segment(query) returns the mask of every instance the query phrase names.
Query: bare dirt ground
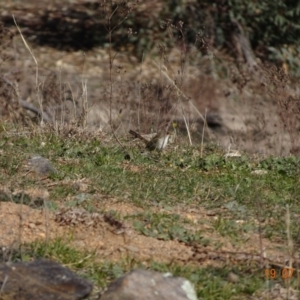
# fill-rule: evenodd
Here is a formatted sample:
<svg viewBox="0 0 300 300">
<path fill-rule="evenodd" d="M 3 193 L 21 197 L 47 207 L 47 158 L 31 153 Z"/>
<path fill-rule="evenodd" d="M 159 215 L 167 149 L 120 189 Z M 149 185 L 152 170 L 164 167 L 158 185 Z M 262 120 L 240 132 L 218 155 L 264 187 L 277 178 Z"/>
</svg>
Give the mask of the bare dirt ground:
<svg viewBox="0 0 300 300">
<path fill-rule="evenodd" d="M 15 247 L 24 243 L 30 243 L 37 240 L 44 241 L 57 238 L 61 238 L 75 248 L 81 250 L 95 253 L 97 261 L 116 261 L 129 257 L 145 263 L 153 261 L 168 263 L 175 262 L 184 264 L 186 263 L 206 265 L 221 266 L 229 261 L 233 263 L 252 262 L 260 263 L 260 254 L 262 250 L 260 246 L 258 234 L 252 234 L 247 237 L 241 236 L 243 242 L 239 244 L 218 234 L 212 227 L 211 222 L 219 216 L 206 211 L 202 208 L 196 209 L 187 208 L 186 211 L 179 210 L 181 218 L 186 218 L 193 223 L 193 230 L 201 230 L 204 238 L 210 238 L 211 246 L 193 246 L 174 240 L 167 241 L 145 236 L 137 232 L 129 221 L 122 221 L 121 225 L 114 220 L 104 217 L 105 213 L 114 210 L 123 218 L 141 212 L 140 208 L 113 198 L 107 198 L 97 195 L 100 200 L 98 205 L 100 213 L 91 213 L 77 208 L 63 209 L 58 212 L 53 212 L 48 209 L 35 209 L 25 205 L 8 202 L 1 202 L 0 211 L 0 227 L 1 245 L 7 247 Z M 281 246 L 262 238 L 263 254 L 274 262 L 284 260 L 286 251 Z M 213 248 L 215 244 L 223 245 L 217 251 Z M 176 213 L 176 209 L 171 213 Z"/>
</svg>

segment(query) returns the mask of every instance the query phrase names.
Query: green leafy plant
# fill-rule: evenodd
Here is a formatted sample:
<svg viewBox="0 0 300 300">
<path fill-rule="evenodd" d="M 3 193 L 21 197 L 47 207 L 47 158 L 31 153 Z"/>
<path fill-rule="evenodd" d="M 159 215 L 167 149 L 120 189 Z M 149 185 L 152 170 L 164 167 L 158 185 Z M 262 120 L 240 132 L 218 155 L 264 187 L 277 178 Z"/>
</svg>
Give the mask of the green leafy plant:
<svg viewBox="0 0 300 300">
<path fill-rule="evenodd" d="M 162 213 L 158 214 L 149 213 L 135 216 L 135 219 L 133 223 L 135 229 L 145 235 L 157 238 L 163 240 L 178 240 L 184 242 L 196 242 L 202 239 L 200 232 L 193 232 L 190 228 L 189 230 L 185 228 L 181 224 L 179 215 L 167 214 Z"/>
</svg>

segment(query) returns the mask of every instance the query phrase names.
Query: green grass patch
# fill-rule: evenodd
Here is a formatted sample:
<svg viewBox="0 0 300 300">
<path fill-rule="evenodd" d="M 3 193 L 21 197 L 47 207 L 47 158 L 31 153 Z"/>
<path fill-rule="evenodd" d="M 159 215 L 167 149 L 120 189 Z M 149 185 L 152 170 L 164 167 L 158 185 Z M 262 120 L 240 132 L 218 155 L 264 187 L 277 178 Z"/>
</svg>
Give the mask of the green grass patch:
<svg viewBox="0 0 300 300">
<path fill-rule="evenodd" d="M 202 156 L 199 147 L 178 146 L 174 150 L 171 146 L 161 154 L 156 153 L 142 154 L 137 147 L 128 148 L 126 139 L 122 140 L 125 150 L 116 142 L 105 142 L 101 138 L 85 136 L 66 136 L 57 134 L 52 130 L 41 132 L 32 132 L 28 129 L 16 130 L 8 127 L 0 132 L 0 184 L 2 189 L 7 188 L 12 192 L 30 187 L 49 187 L 49 204 L 54 211 L 62 204 L 67 207 L 82 207 L 92 212 L 102 198 L 98 195 L 110 196 L 127 203 L 143 208 L 145 212 L 129 215 L 124 219 L 131 221 L 135 230 L 143 235 L 166 241 L 172 240 L 204 246 L 218 245 L 205 235 L 209 231 L 228 239 L 234 244 L 243 245 L 253 233 L 258 233 L 259 226 L 263 237 L 286 245 L 286 222 L 287 206 L 290 214 L 290 232 L 295 244 L 299 243 L 299 227 L 298 222 L 300 210 L 299 156 L 258 158 L 244 155 L 239 157 L 227 157 L 225 152 L 213 145 L 205 145 Z M 207 299 L 241 299 L 250 295 L 265 283 L 262 270 L 250 271 L 245 266 L 222 268 L 183 266 L 177 263 L 166 265 L 153 262 L 146 265 L 152 269 L 170 271 L 177 275 L 187 277 L 196 285 L 198 296 Z M 22 259 L 29 259 L 33 257 L 44 257 L 56 260 L 83 274 L 92 280 L 97 286 L 102 287 L 125 272 L 135 267 L 147 267 L 130 258 L 117 264 L 110 262 L 95 264 L 95 257 L 90 253 L 81 253 L 61 241 L 55 241 L 48 244 L 33 244 L 29 246 L 29 252 L 22 253 Z M 37 177 L 28 177 L 23 166 L 32 154 L 38 154 L 48 159 L 59 172 L 50 176 L 45 183 Z M 193 224 L 178 213 L 190 208 L 213 212 L 217 216 L 204 221 L 211 227 L 206 232 L 202 231 L 200 222 L 194 230 Z M 87 178 L 88 188 L 83 192 L 66 183 Z M 237 273 L 241 279 L 239 283 L 234 285 L 225 279 L 230 271 Z M 0 190 L 0 200 L 19 203 L 18 194 L 7 198 L 7 193 Z M 253 173 L 258 170 L 267 172 L 260 175 Z M 26 197 L 21 201 L 31 202 Z M 122 217 L 116 212 L 117 217 L 122 221 Z"/>
</svg>

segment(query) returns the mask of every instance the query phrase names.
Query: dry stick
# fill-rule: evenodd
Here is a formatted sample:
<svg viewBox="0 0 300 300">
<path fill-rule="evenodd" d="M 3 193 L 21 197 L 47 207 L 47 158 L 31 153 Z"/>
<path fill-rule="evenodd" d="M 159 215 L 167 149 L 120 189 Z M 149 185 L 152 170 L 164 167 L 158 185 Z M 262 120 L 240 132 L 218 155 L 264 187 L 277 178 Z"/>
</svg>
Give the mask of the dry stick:
<svg viewBox="0 0 300 300">
<path fill-rule="evenodd" d="M 202 159 L 203 155 L 204 141 L 205 128 L 207 124 L 206 119 L 207 113 L 207 109 L 205 109 L 205 120 L 203 126 L 202 136 L 201 143 L 201 152 L 200 156 Z"/>
<path fill-rule="evenodd" d="M 80 117 L 84 118 L 82 120 L 82 124 L 84 130 L 87 124 L 88 105 L 88 98 L 87 93 L 88 95 L 87 88 L 87 79 L 82 79 L 83 98 L 83 107 L 82 116 Z"/>
<path fill-rule="evenodd" d="M 197 108 L 193 103 L 191 100 L 190 103 L 199 115 L 203 121 L 203 122 L 207 124 L 206 122 L 206 118 L 203 117 L 203 116 Z M 211 136 L 211 135 L 209 131 L 207 131 L 207 132 L 209 136 L 210 138 Z"/>
<path fill-rule="evenodd" d="M 14 15 L 12 15 L 14 22 L 19 32 L 24 43 L 26 47 L 30 53 L 36 64 L 38 67 L 38 63 L 30 48 L 27 43 L 23 36 L 19 27 L 16 22 Z"/>
<path fill-rule="evenodd" d="M 137 123 L 138 121 L 138 128 L 140 132 L 140 115 L 141 99 L 141 81 L 139 81 L 139 90 L 138 105 L 138 112 L 137 116 L 138 120 Z M 144 56 L 144 52 L 143 51 L 142 58 L 142 62 L 140 72 L 140 77 L 141 77 L 143 69 Z"/>
<path fill-rule="evenodd" d="M 166 72 L 162 71 L 161 67 L 157 65 L 157 64 L 154 60 L 153 62 L 155 65 L 166 78 L 173 84 L 176 88 L 178 98 L 178 100 L 180 95 L 183 95 L 181 91 L 177 86 L 174 81 L 170 78 Z M 183 111 L 183 107 L 181 107 L 184 121 L 185 123 L 188 134 L 189 139 L 190 143 L 191 144 L 192 144 L 190 132 L 187 124 L 187 120 L 186 119 Z M 179 103 L 181 102 L 177 101 L 176 106 L 172 108 L 169 112 L 169 116 L 173 110 L 174 111 L 175 111 L 178 104 Z M 167 131 L 169 127 L 172 120 L 172 118 L 170 118 L 170 120 L 167 125 Z M 164 67 L 167 69 L 165 65 Z M 185 94 L 184 96 L 186 97 Z"/>
<path fill-rule="evenodd" d="M 115 131 L 112 131 L 112 133 L 117 142 L 126 154 L 127 153 L 126 149 L 127 150 L 126 148 L 120 141 L 115 133 Z"/>
<path fill-rule="evenodd" d="M 290 218 L 290 213 L 289 206 L 287 203 L 286 208 L 286 220 L 287 232 L 288 248 L 290 260 L 291 260 L 292 255 L 293 251 L 293 243 L 291 235 L 290 227 L 291 223 Z"/>
<path fill-rule="evenodd" d="M 62 108 L 62 112 L 65 110 L 65 102 L 63 101 L 62 92 L 62 82 L 61 78 L 62 78 L 61 72 L 61 68 L 60 66 L 59 73 L 59 80 L 60 88 L 59 86 L 60 91 L 59 95 L 60 101 L 60 105 Z M 65 115 L 62 113 L 61 112 L 60 117 L 60 122 L 62 123 L 60 123 L 62 127 L 65 125 Z"/>
<path fill-rule="evenodd" d="M 111 14 L 108 18 L 108 28 L 105 29 L 108 31 L 109 37 L 109 68 L 110 88 L 110 105 L 109 120 L 112 130 L 112 95 L 113 89 L 112 74 L 112 70 L 113 62 L 118 53 L 117 51 L 113 57 L 112 56 L 112 32 L 126 20 L 129 13 L 127 13 L 126 17 L 125 17 L 116 25 L 112 28 L 111 26 L 111 22 L 112 18 L 116 13 L 119 8 L 118 4 Z"/>
<path fill-rule="evenodd" d="M 110 84 L 109 103 L 109 122 L 112 129 L 112 96 L 113 90 L 112 73 L 112 66 L 114 58 L 113 56 L 112 58 L 112 36 L 111 23 L 111 19 L 114 14 L 118 8 L 118 6 L 117 6 L 108 19 L 109 25 L 109 76 Z"/>
<path fill-rule="evenodd" d="M 170 81 L 175 88 L 179 94 L 181 96 L 186 100 L 191 103 L 192 103 L 192 102 L 190 98 L 185 95 L 182 90 L 179 89 L 179 88 L 174 81 L 174 80 L 171 79 L 167 73 L 168 72 L 166 72 L 162 70 L 162 74 Z M 198 112 L 200 116 L 203 121 L 205 120 L 202 114 L 197 110 L 197 112 Z M 155 61 L 153 59 L 152 61 L 155 65 L 158 69 L 159 67 Z M 168 67 L 164 66 L 166 70 L 168 69 L 166 68 Z M 196 108 L 193 104 L 192 104 L 194 108 L 195 107 Z"/>
<path fill-rule="evenodd" d="M 48 245 L 50 236 L 49 231 L 49 211 L 46 199 L 43 200 L 44 204 L 45 210 L 44 208 L 45 218 L 45 241 L 46 245 Z"/>
<path fill-rule="evenodd" d="M 261 267 L 263 267 L 263 258 L 265 258 L 264 252 L 263 249 L 262 234 L 261 217 L 261 206 L 259 201 L 258 199 L 257 204 L 258 210 L 257 208 L 258 214 L 258 224 L 259 240 L 260 251 L 261 263 Z"/>
<path fill-rule="evenodd" d="M 12 17 L 14 21 L 15 25 L 19 32 L 23 42 L 26 48 L 27 48 L 31 55 L 36 65 L 36 79 L 37 97 L 40 106 L 40 110 L 43 111 L 42 103 L 39 99 L 38 94 L 39 96 L 39 87 L 38 80 L 39 68 L 38 63 L 32 51 L 26 41 L 22 34 L 22 33 L 15 19 L 14 15 L 12 15 Z M 43 115 L 44 117 L 43 113 L 41 116 L 41 124 L 43 124 Z"/>
<path fill-rule="evenodd" d="M 290 227 L 291 223 L 290 216 L 290 211 L 288 203 L 286 206 L 286 219 L 287 235 L 288 247 L 289 263 L 289 267 L 288 272 L 291 272 L 293 264 L 293 257 L 292 259 L 293 253 L 293 243 L 291 235 L 291 231 Z M 287 291 L 287 299 L 289 299 L 290 293 L 290 288 L 288 288 Z M 292 278 L 289 275 L 291 274 L 288 274 L 288 278 Z M 288 280 L 288 284 L 290 285 L 290 280 Z"/>
<path fill-rule="evenodd" d="M 187 131 L 190 144 L 191 145 L 192 145 L 192 141 L 190 132 L 189 127 L 187 123 L 187 121 L 185 116 L 183 113 L 183 117 L 184 121 Z M 183 109 L 182 110 L 183 112 Z"/>
<path fill-rule="evenodd" d="M 175 88 L 179 94 L 181 96 L 186 100 L 189 102 L 199 115 L 203 122 L 205 122 L 206 121 L 202 114 L 201 113 L 193 103 L 193 102 L 189 97 L 185 95 L 183 91 L 180 89 L 179 88 L 174 81 L 175 80 L 172 80 L 166 72 L 162 70 L 162 74 L 170 81 Z M 159 68 L 159 67 L 155 61 L 153 59 L 152 61 L 157 68 Z M 208 133 L 210 137 L 209 130 L 208 132 Z M 165 68 L 167 69 L 166 66 Z"/>
<path fill-rule="evenodd" d="M 14 22 L 19 32 L 23 42 L 26 48 L 27 48 L 31 55 L 36 65 L 36 80 L 37 96 L 40 106 L 40 111 L 43 112 L 42 102 L 40 101 L 38 96 L 39 94 L 39 87 L 38 80 L 39 68 L 38 63 L 32 51 L 24 38 L 20 29 L 16 22 L 14 15 L 12 15 Z M 46 215 L 46 239 L 48 242 L 48 236 L 49 234 L 48 229 L 49 231 L 48 224 L 48 219 Z M 44 115 L 45 114 L 41 113 L 41 124 L 43 124 L 44 118 L 43 120 Z M 21 239 L 21 227 L 19 232 L 20 236 L 20 241 Z M 24 193 L 22 193 L 22 205 L 23 203 L 23 199 Z M 21 213 L 20 220 L 20 224 L 22 219 L 22 215 Z M 19 225 L 22 226 L 22 224 Z"/>
<path fill-rule="evenodd" d="M 82 90 L 83 88 L 82 107 L 83 105 L 82 118 L 83 118 L 82 123 L 83 128 L 85 128 L 87 124 L 87 116 L 89 108 L 88 107 L 88 100 L 87 83 L 87 79 L 84 79 L 83 77 L 85 72 L 86 62 L 86 55 L 84 54 L 85 59 L 84 60 L 83 70 L 82 75 Z"/>
<path fill-rule="evenodd" d="M 74 93 L 73 92 L 72 88 L 69 82 L 67 84 L 71 94 L 71 98 L 69 100 L 69 97 L 65 98 L 65 100 L 67 100 L 68 102 L 68 100 L 72 102 L 73 106 L 73 108 L 74 112 L 72 116 L 73 120 L 76 120 L 78 109 L 77 111 L 77 107 Z"/>
<path fill-rule="evenodd" d="M 1 295 L 3 291 L 7 281 L 9 277 L 9 276 L 6 275 L 2 283 L 0 291 L 0 296 L 2 299 Z"/>
<path fill-rule="evenodd" d="M 23 259 L 22 252 L 22 237 L 23 221 L 23 213 L 24 197 L 24 190 L 22 191 L 21 202 L 19 218 L 19 231 L 18 244 L 19 242 L 18 246 L 20 253 L 21 258 Z"/>
<path fill-rule="evenodd" d="M 88 254 L 88 255 L 81 259 L 81 260 L 73 262 L 73 263 L 64 264 L 64 266 L 69 268 L 69 267 L 77 265 L 82 263 L 91 257 L 93 257 L 93 254 Z"/>
</svg>

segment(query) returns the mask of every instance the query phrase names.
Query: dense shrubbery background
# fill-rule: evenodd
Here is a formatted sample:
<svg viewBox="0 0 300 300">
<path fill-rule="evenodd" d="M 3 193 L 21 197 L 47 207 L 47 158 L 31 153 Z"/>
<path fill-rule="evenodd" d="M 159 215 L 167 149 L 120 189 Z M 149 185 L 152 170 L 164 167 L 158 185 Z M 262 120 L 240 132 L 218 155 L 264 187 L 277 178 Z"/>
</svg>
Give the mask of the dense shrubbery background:
<svg viewBox="0 0 300 300">
<path fill-rule="evenodd" d="M 239 0 L 227 1 L 221 0 L 212 2 L 208 1 L 182 0 L 167 0 L 163 1 L 157 1 L 147 4 L 142 13 L 138 10 L 133 12 L 133 18 L 124 23 L 123 29 L 131 26 L 138 34 L 131 37 L 128 43 L 136 45 L 135 49 L 139 55 L 143 51 L 152 49 L 155 45 L 155 41 L 160 40 L 167 40 L 168 31 L 161 24 L 167 21 L 176 25 L 180 21 L 184 22 L 185 33 L 185 37 L 188 43 L 195 43 L 196 37 L 199 32 L 204 36 L 216 47 L 225 49 L 231 52 L 232 48 L 231 34 L 234 29 L 232 23 L 233 20 L 238 21 L 242 26 L 248 35 L 255 54 L 263 60 L 272 60 L 276 62 L 286 62 L 289 66 L 292 72 L 296 72 L 300 62 L 299 58 L 300 50 L 299 38 L 300 28 L 299 20 L 300 16 L 300 5 L 295 1 L 257 1 Z M 154 10 L 150 9 L 152 5 L 159 9 Z"/>
<path fill-rule="evenodd" d="M 225 50 L 232 55 L 232 34 L 234 30 L 233 21 L 239 22 L 248 36 L 256 56 L 264 60 L 271 60 L 280 64 L 284 62 L 291 72 L 297 73 L 300 62 L 299 56 L 300 50 L 299 38 L 300 30 L 300 4 L 296 1 L 276 1 L 220 0 L 212 2 L 207 0 L 202 1 L 192 0 L 163 0 L 131 2 L 119 1 L 99 1 L 95 2 L 82 0 L 77 2 L 61 1 L 53 1 L 46 6 L 44 1 L 39 2 L 29 1 L 21 6 L 16 2 L 5 4 L 11 11 L 3 11 L 0 15 L 4 23 L 13 25 L 11 13 L 14 13 L 19 23 L 27 34 L 34 38 L 36 42 L 62 48 L 73 49 L 86 49 L 99 45 L 108 45 L 108 33 L 112 33 L 112 44 L 117 49 L 128 50 L 140 59 L 143 54 L 152 52 L 161 43 L 171 43 L 172 39 L 169 39 L 171 24 L 177 26 L 179 21 L 183 21 L 183 30 L 185 42 L 193 45 L 198 37 L 205 37 L 210 46 Z M 178 31 L 173 32 L 175 38 L 183 38 Z"/>
</svg>

